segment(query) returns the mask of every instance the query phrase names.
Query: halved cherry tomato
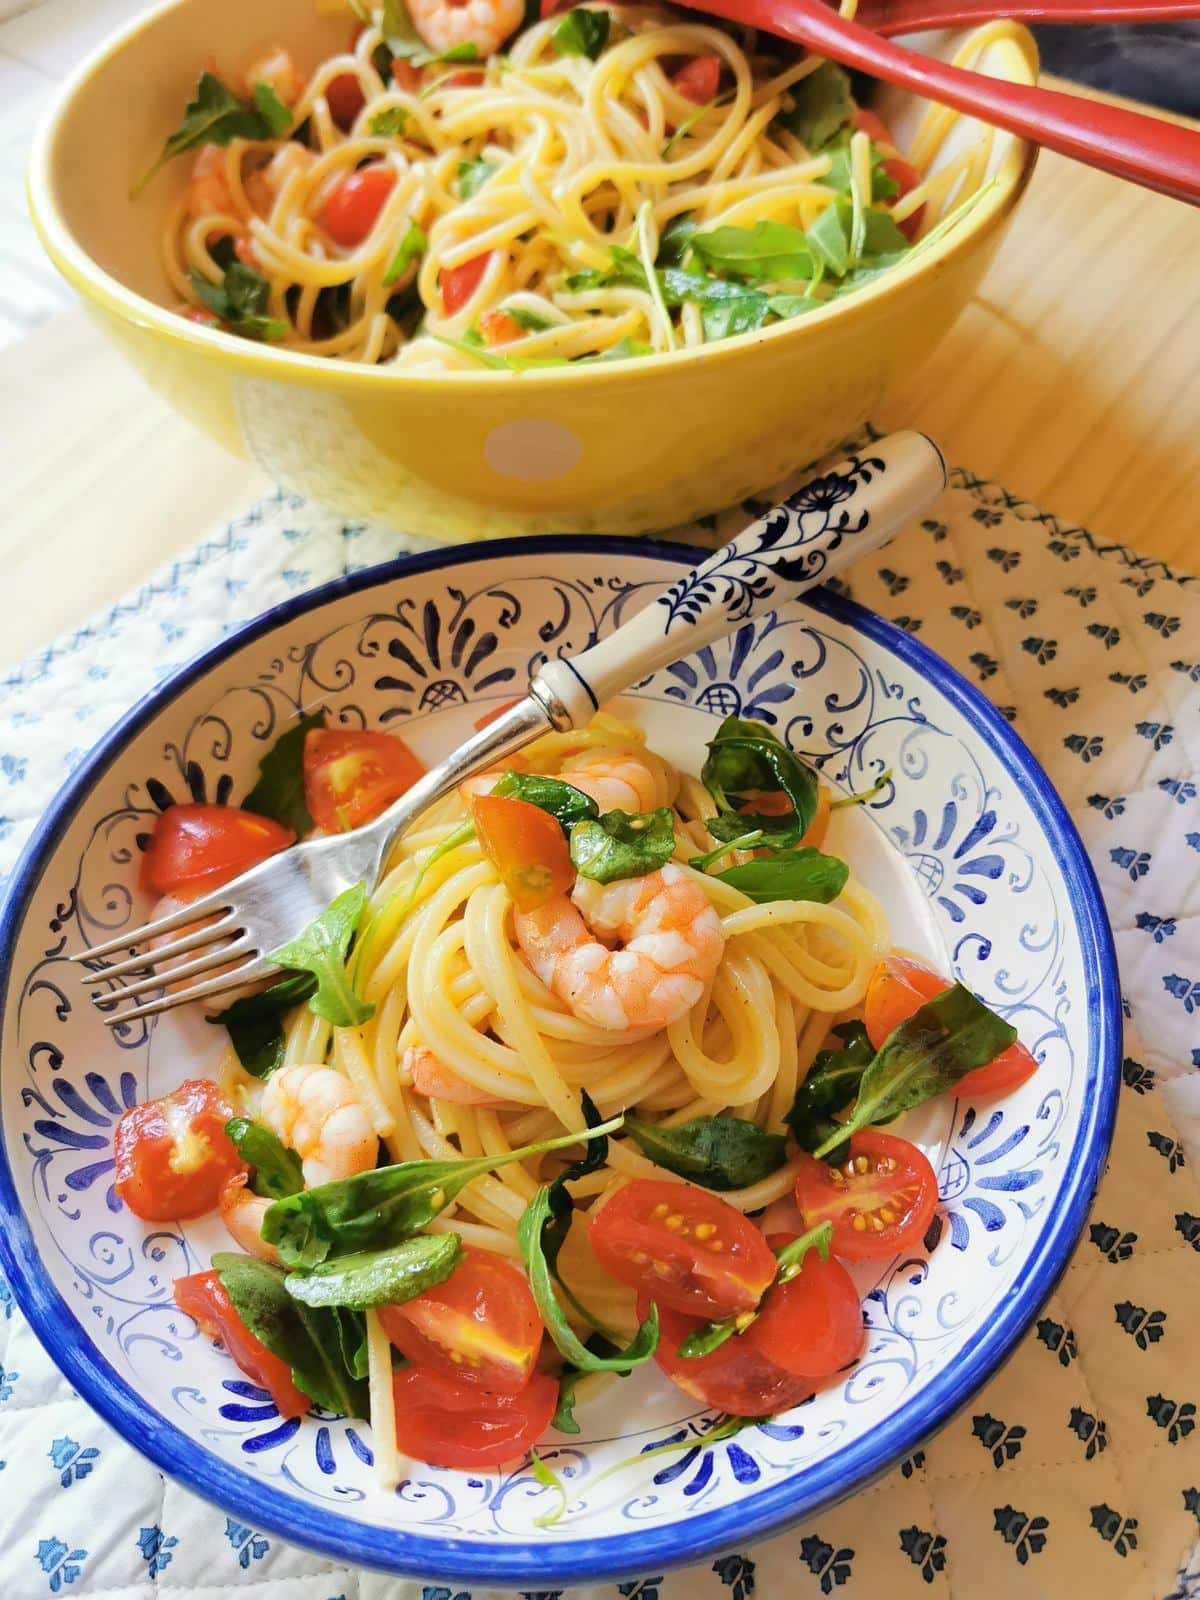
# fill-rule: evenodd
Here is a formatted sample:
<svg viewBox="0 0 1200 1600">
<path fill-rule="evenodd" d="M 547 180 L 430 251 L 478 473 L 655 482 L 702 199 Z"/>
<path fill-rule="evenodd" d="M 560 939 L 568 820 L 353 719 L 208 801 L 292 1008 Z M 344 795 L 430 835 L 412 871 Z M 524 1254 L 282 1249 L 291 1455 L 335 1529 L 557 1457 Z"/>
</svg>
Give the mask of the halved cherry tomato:
<svg viewBox="0 0 1200 1600">
<path fill-rule="evenodd" d="M 920 1244 L 937 1204 L 937 1180 L 926 1156 L 907 1140 L 869 1128 L 851 1136 L 848 1155 L 837 1166 L 802 1154 L 795 1187 L 797 1205 L 809 1229 L 829 1220 L 833 1225 L 832 1252 L 845 1260 L 884 1259 Z"/>
<path fill-rule="evenodd" d="M 174 1280 L 173 1295 L 180 1310 L 193 1317 L 203 1332 L 215 1339 L 220 1339 L 237 1366 L 255 1383 L 269 1391 L 281 1418 L 287 1419 L 305 1416 L 310 1407 L 310 1399 L 294 1383 L 289 1366 L 270 1351 L 243 1322 L 215 1271 L 209 1270 Z"/>
<path fill-rule="evenodd" d="M 479 316 L 479 327 L 487 346 L 499 345 L 521 338 L 523 330 L 513 317 L 503 310 L 489 309 Z"/>
<path fill-rule="evenodd" d="M 203 326 L 222 328 L 226 325 L 213 311 L 203 307 L 188 306 L 183 312 L 185 318 Z"/>
<path fill-rule="evenodd" d="M 234 1113 L 214 1082 L 206 1079 L 187 1080 L 169 1095 L 134 1106 L 120 1118 L 114 1133 L 115 1190 L 136 1215 L 152 1222 L 200 1216 L 215 1207 L 226 1180 L 247 1168 L 223 1129 Z"/>
<path fill-rule="evenodd" d="M 659 1305 L 660 1341 L 654 1357 L 659 1368 L 683 1391 L 708 1406 L 739 1416 L 769 1417 L 799 1404 L 816 1392 L 813 1379 L 793 1374 L 778 1366 L 745 1337 L 733 1336 L 707 1355 L 694 1358 L 680 1357 L 679 1346 L 689 1334 L 704 1325 L 704 1319 L 687 1316 Z M 650 1301 L 642 1294 L 638 1305 L 639 1317 L 644 1318 Z"/>
<path fill-rule="evenodd" d="M 353 248 L 368 237 L 395 184 L 395 173 L 389 166 L 374 164 L 353 172 L 336 185 L 321 209 L 320 222 L 332 239 L 344 248 Z"/>
<path fill-rule="evenodd" d="M 332 833 L 356 828 L 373 819 L 424 775 L 426 769 L 404 741 L 394 735 L 368 730 L 315 728 L 305 734 L 303 761 L 305 803 L 317 826 Z"/>
<path fill-rule="evenodd" d="M 883 171 L 897 184 L 901 198 L 917 186 L 922 180 L 918 170 L 900 154 L 890 131 L 878 115 L 868 110 L 857 109 L 852 119 L 854 130 L 866 132 L 875 145 L 882 146 L 888 152 L 881 163 Z M 923 205 L 897 225 L 908 239 L 915 239 L 922 221 L 925 209 Z"/>
<path fill-rule="evenodd" d="M 601 1266 L 613 1276 L 673 1310 L 709 1320 L 754 1309 L 775 1275 L 776 1261 L 760 1231 L 743 1215 L 713 1194 L 692 1185 L 637 1179 L 620 1189 L 589 1222 L 590 1243 Z"/>
<path fill-rule="evenodd" d="M 471 798 L 472 815 L 481 846 L 496 867 L 518 910 L 531 912 L 572 887 L 576 876 L 563 830 L 553 816 L 524 800 L 487 794 Z"/>
<path fill-rule="evenodd" d="M 244 265 L 256 270 L 260 268 L 261 264 L 252 239 L 247 236 L 240 236 L 234 240 L 234 253 L 238 260 Z"/>
<path fill-rule="evenodd" d="M 324 93 L 333 122 L 344 132 L 351 127 L 365 104 L 365 97 L 358 77 L 353 73 L 344 73 L 336 76 L 327 84 Z"/>
<path fill-rule="evenodd" d="M 571 4 L 571 0 L 540 0 L 540 16 L 543 20 L 553 15 L 558 11 L 565 8 Z"/>
<path fill-rule="evenodd" d="M 754 1346 L 764 1357 L 791 1374 L 823 1380 L 858 1358 L 865 1338 L 860 1297 L 849 1274 L 836 1259 L 823 1260 L 817 1250 L 810 1249 L 797 1275 L 786 1283 L 770 1287 L 758 1317 L 740 1337 Z M 773 1251 L 790 1242 L 794 1234 L 767 1234 L 767 1243 Z"/>
<path fill-rule="evenodd" d="M 926 1002 L 952 987 L 948 981 L 918 962 L 896 955 L 889 955 L 876 966 L 869 981 L 864 1003 L 864 1024 L 873 1047 L 878 1050 L 894 1028 L 914 1014 Z M 969 1072 L 947 1091 L 956 1097 L 971 1098 L 1007 1092 L 1028 1080 L 1038 1069 L 1038 1060 L 1018 1041 L 990 1062 Z"/>
<path fill-rule="evenodd" d="M 294 832 L 269 818 L 234 807 L 192 803 L 168 806 L 158 817 L 141 864 L 140 878 L 142 889 L 160 895 L 187 889 L 196 894 L 216 888 L 295 842 Z"/>
<path fill-rule="evenodd" d="M 468 302 L 478 287 L 490 259 L 491 252 L 486 252 L 452 268 L 442 268 L 440 275 L 440 285 L 445 314 L 451 315 Z"/>
<path fill-rule="evenodd" d="M 503 703 L 493 710 L 486 712 L 476 720 L 474 725 L 477 731 L 481 731 L 495 721 L 519 702 L 519 697 Z"/>
<path fill-rule="evenodd" d="M 391 76 L 397 87 L 407 92 L 415 93 L 421 88 L 423 79 L 421 70 L 415 67 L 409 60 L 399 57 L 394 57 L 391 64 Z"/>
<path fill-rule="evenodd" d="M 380 1307 L 379 1318 L 391 1342 L 420 1369 L 436 1371 L 456 1381 L 502 1394 L 515 1394 L 525 1387 L 531 1378 L 544 1331 L 527 1279 L 518 1266 L 494 1252 L 468 1247 L 449 1279 L 400 1305 Z"/>
<path fill-rule="evenodd" d="M 475 1385 L 459 1383 L 429 1368 L 412 1366 L 394 1374 L 397 1445 L 406 1454 L 433 1465 L 464 1470 L 487 1470 L 523 1456 L 546 1432 L 557 1405 L 558 1383 L 552 1376 L 537 1373 L 517 1395 L 491 1393 Z"/>
<path fill-rule="evenodd" d="M 485 73 L 481 70 L 473 69 L 454 72 L 438 80 L 438 88 L 469 87 L 481 86 L 485 81 Z"/>
<path fill-rule="evenodd" d="M 698 105 L 706 105 L 717 97 L 722 59 L 715 55 L 702 55 L 694 57 L 672 75 L 670 80 L 674 88 L 685 98 Z"/>
</svg>

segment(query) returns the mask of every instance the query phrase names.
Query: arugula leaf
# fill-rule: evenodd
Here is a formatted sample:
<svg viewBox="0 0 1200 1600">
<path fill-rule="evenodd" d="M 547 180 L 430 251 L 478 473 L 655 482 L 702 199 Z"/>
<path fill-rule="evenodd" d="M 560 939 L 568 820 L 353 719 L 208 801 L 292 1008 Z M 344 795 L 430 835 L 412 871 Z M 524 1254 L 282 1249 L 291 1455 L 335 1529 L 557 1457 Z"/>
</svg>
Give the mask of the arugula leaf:
<svg viewBox="0 0 1200 1600">
<path fill-rule="evenodd" d="M 851 189 L 850 129 L 846 128 L 818 153 L 830 156 L 831 165 L 829 172 L 814 181 L 847 195 Z M 894 198 L 900 193 L 899 185 L 886 170 L 884 164 L 885 159 L 878 146 L 871 142 L 870 148 L 871 164 L 871 201 L 878 201 Z"/>
<path fill-rule="evenodd" d="M 717 804 L 720 814 L 706 823 L 713 836 L 727 840 L 760 830 L 765 842 L 778 849 L 796 843 L 806 832 L 816 814 L 818 787 L 816 775 L 761 723 L 732 716 L 723 722 L 710 744 L 700 779 Z M 785 794 L 792 803 L 791 815 L 782 816 L 738 810 L 746 795 L 756 791 Z"/>
<path fill-rule="evenodd" d="M 788 91 L 795 103 L 793 109 L 777 119 L 813 152 L 820 150 L 850 121 L 853 111 L 850 80 L 845 71 L 831 61 L 824 61 L 817 69 L 790 87 Z"/>
<path fill-rule="evenodd" d="M 242 1067 L 255 1078 L 266 1078 L 283 1064 L 285 1042 L 281 1019 L 282 1015 L 314 994 L 317 986 L 315 977 L 307 972 L 286 977 L 266 990 L 236 1000 L 227 1008 L 206 1018 L 208 1024 L 225 1026 Z"/>
<path fill-rule="evenodd" d="M 268 83 L 260 81 L 253 85 L 253 98 L 255 107 L 261 116 L 269 131 L 270 136 L 277 139 L 283 138 L 291 127 L 293 118 L 290 108 L 284 104 L 272 86 Z"/>
<path fill-rule="evenodd" d="M 769 297 L 769 308 L 772 314 L 782 320 L 787 320 L 821 308 L 827 301 L 810 293 L 801 295 L 774 295 Z"/>
<path fill-rule="evenodd" d="M 373 135 L 381 137 L 398 137 L 404 134 L 410 114 L 404 106 L 390 106 L 374 114 L 368 123 L 368 131 Z"/>
<path fill-rule="evenodd" d="M 643 356 L 653 353 L 651 345 L 625 336 L 615 344 L 602 351 L 592 355 L 578 358 L 573 364 L 577 365 L 582 364 L 620 360 Z"/>
<path fill-rule="evenodd" d="M 604 1371 L 627 1371 L 651 1358 L 659 1343 L 659 1320 L 657 1307 L 652 1304 L 645 1320 L 626 1349 L 611 1356 L 597 1356 L 574 1333 L 555 1292 L 552 1261 L 562 1243 L 543 1245 L 543 1233 L 549 1233 L 552 1239 L 561 1219 L 556 1215 L 552 1191 L 556 1187 L 563 1194 L 561 1177 L 554 1185 L 542 1185 L 529 1202 L 518 1224 L 518 1243 L 543 1324 L 560 1353 L 581 1373 Z"/>
<path fill-rule="evenodd" d="M 350 1341 L 343 1314 L 328 1308 L 314 1309 L 301 1305 L 286 1291 L 284 1271 L 270 1263 L 239 1254 L 219 1252 L 212 1257 L 212 1265 L 242 1321 L 263 1344 L 290 1367 L 294 1383 L 317 1404 L 343 1416 L 366 1418 L 368 1414 L 367 1386 L 348 1371 L 344 1354 Z"/>
<path fill-rule="evenodd" d="M 833 1119 L 834 1114 L 850 1104 L 857 1093 L 864 1071 L 876 1055 L 863 1023 L 857 1020 L 836 1025 L 832 1031 L 841 1044 L 818 1052 L 803 1082 L 798 1086 L 792 1106 L 785 1118 L 798 1146 L 811 1152 L 827 1144 L 831 1137 L 839 1141 L 831 1150 L 835 1157 L 842 1148 L 841 1128 Z"/>
<path fill-rule="evenodd" d="M 627 1113 L 624 1130 L 650 1160 L 704 1188 L 717 1191 L 736 1190 L 750 1186 L 783 1166 L 786 1160 L 786 1136 L 779 1134 L 768 1134 L 749 1121 L 727 1116 L 709 1116 L 674 1125 L 657 1124 Z"/>
<path fill-rule="evenodd" d="M 160 169 L 175 156 L 204 144 L 228 145 L 234 138 L 265 139 L 272 137 L 271 128 L 259 107 L 239 98 L 214 74 L 204 70 L 199 78 L 194 99 L 187 103 L 181 124 L 166 140 L 156 161 L 133 187 L 130 198 L 136 198 Z"/>
<path fill-rule="evenodd" d="M 417 1234 L 385 1249 L 344 1255 L 304 1273 L 290 1273 L 284 1287 L 294 1299 L 310 1307 L 336 1306 L 358 1311 L 402 1303 L 449 1278 L 463 1256 L 461 1238 L 455 1233 Z"/>
<path fill-rule="evenodd" d="M 317 978 L 317 986 L 308 1003 L 313 1011 L 336 1026 L 358 1026 L 374 1015 L 375 1005 L 360 1000 L 354 992 L 346 971 L 346 957 L 367 900 L 366 882 L 361 882 L 339 896 L 294 940 L 269 954 L 267 959 L 284 967 L 310 972 Z"/>
<path fill-rule="evenodd" d="M 577 1435 L 582 1431 L 574 1413 L 578 1382 L 583 1375 L 567 1363 L 560 1372 L 558 1400 L 551 1422 L 551 1427 L 562 1433 Z"/>
<path fill-rule="evenodd" d="M 285 1267 L 314 1268 L 330 1256 L 384 1249 L 405 1237 L 419 1233 L 474 1179 L 516 1161 L 579 1143 L 582 1135 L 569 1133 L 497 1156 L 422 1161 L 386 1166 L 318 1186 L 273 1204 L 264 1216 L 262 1239 L 277 1246 Z M 602 1125 L 605 1135 L 622 1126 L 619 1116 Z"/>
<path fill-rule="evenodd" d="M 595 62 L 608 42 L 612 15 L 606 10 L 593 10 L 577 7 L 567 12 L 553 28 L 551 39 L 559 56 L 583 56 Z"/>
<path fill-rule="evenodd" d="M 566 1512 L 569 1501 L 567 1490 L 562 1480 L 539 1455 L 536 1449 L 530 1447 L 531 1467 L 536 1481 L 542 1486 L 555 1492 L 559 1498 L 558 1504 L 550 1511 L 535 1518 L 534 1525 L 538 1527 L 550 1527 L 555 1525 Z"/>
<path fill-rule="evenodd" d="M 496 167 L 491 163 L 481 158 L 472 160 L 463 160 L 458 163 L 457 170 L 460 198 L 467 199 L 473 197 L 496 171 Z"/>
<path fill-rule="evenodd" d="M 224 1130 L 242 1158 L 254 1168 L 249 1185 L 255 1194 L 275 1200 L 285 1198 L 305 1189 L 300 1156 L 288 1147 L 267 1127 L 244 1117 L 234 1117 L 227 1122 Z"/>
<path fill-rule="evenodd" d="M 708 268 L 757 281 L 774 281 L 812 278 L 816 269 L 808 234 L 788 224 L 763 220 L 750 229 L 728 226 L 693 234 L 689 242 L 691 250 Z"/>
<path fill-rule="evenodd" d="M 296 723 L 283 733 L 260 762 L 257 781 L 242 802 L 242 808 L 270 818 L 292 829 L 301 838 L 313 828 L 313 821 L 304 800 L 303 752 L 306 735 L 310 730 L 325 728 L 325 711 L 319 710 L 314 713 L 302 713 Z"/>
<path fill-rule="evenodd" d="M 699 227 L 691 213 L 683 213 L 672 219 L 660 236 L 657 264 L 661 267 L 679 267 L 690 249 L 690 240 Z"/>
<path fill-rule="evenodd" d="M 624 247 L 614 245 L 609 248 L 610 268 L 603 270 L 591 268 L 565 278 L 564 287 L 573 292 L 608 286 L 614 284 L 631 286 L 646 290 L 648 285 L 645 269 L 637 256 Z"/>
<path fill-rule="evenodd" d="M 290 325 L 285 321 L 268 316 L 266 311 L 271 287 L 262 275 L 239 260 L 235 260 L 225 269 L 222 283 L 216 284 L 193 268 L 189 274 L 196 296 L 225 323 L 229 330 L 247 338 L 266 341 L 285 337 L 290 331 Z"/>
<path fill-rule="evenodd" d="M 700 306 L 705 339 L 711 341 L 759 328 L 769 313 L 769 299 L 762 291 L 740 283 L 732 283 L 720 278 L 688 273 L 676 268 L 668 268 L 659 273 L 668 305 L 679 305 L 690 302 Z"/>
<path fill-rule="evenodd" d="M 866 790 L 854 792 L 831 800 L 831 811 L 856 806 L 868 802 L 892 782 L 892 767 L 885 768 L 876 781 Z"/>
<path fill-rule="evenodd" d="M 524 330 L 530 332 L 545 331 L 558 325 L 554 322 L 541 314 L 520 306 L 503 305 L 499 308 Z"/>
<path fill-rule="evenodd" d="M 423 255 L 428 247 L 428 240 L 424 232 L 416 222 L 410 219 L 405 233 L 385 272 L 382 282 L 385 287 L 395 283 L 403 276 L 411 262 Z"/>
<path fill-rule="evenodd" d="M 840 278 L 845 276 L 850 267 L 850 242 L 847 209 L 836 199 L 827 206 L 809 228 L 806 235 L 815 253 L 834 275 Z"/>
<path fill-rule="evenodd" d="M 497 796 L 523 800 L 554 816 L 567 835 L 577 823 L 599 817 L 599 807 L 594 799 L 561 779 L 509 770 L 505 772 L 492 791 Z"/>
<path fill-rule="evenodd" d="M 1016 1031 L 980 1001 L 959 983 L 928 1002 L 894 1029 L 863 1073 L 855 1104 L 848 1119 L 812 1153 L 820 1158 L 864 1127 L 891 1119 L 953 1086 L 971 1071 L 992 1061 L 1017 1039 Z"/>
<path fill-rule="evenodd" d="M 581 876 L 605 884 L 628 878 L 642 876 L 663 866 L 670 860 L 675 848 L 674 816 L 670 807 L 662 807 L 646 813 L 629 813 L 619 810 L 608 811 L 595 820 L 585 820 L 574 825 L 570 837 L 570 855 L 572 863 Z"/>
<path fill-rule="evenodd" d="M 680 1344 L 679 1354 L 686 1359 L 695 1359 L 709 1354 L 727 1341 L 730 1337 L 744 1333 L 760 1315 L 773 1288 L 786 1283 L 799 1274 L 809 1251 L 815 1248 L 824 1262 L 830 1259 L 833 1223 L 826 1221 L 810 1229 L 774 1252 L 778 1263 L 775 1277 L 754 1310 L 710 1322 L 692 1331 Z"/>
<path fill-rule="evenodd" d="M 845 885 L 850 871 L 846 863 L 813 847 L 807 846 L 796 850 L 786 850 L 731 867 L 714 875 L 760 904 L 781 900 L 806 901 L 825 904 L 837 898 Z"/>
</svg>

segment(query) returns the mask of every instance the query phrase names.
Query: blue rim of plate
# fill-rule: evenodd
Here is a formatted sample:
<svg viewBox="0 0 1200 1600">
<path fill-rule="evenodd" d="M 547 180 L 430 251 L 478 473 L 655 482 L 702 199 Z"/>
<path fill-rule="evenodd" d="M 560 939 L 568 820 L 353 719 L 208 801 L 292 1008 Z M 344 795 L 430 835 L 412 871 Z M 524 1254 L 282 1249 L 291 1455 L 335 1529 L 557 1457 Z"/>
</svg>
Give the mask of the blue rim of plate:
<svg viewBox="0 0 1200 1600">
<path fill-rule="evenodd" d="M 893 624 L 840 595 L 819 589 L 799 602 L 848 626 L 899 657 L 975 724 L 1014 779 L 1054 850 L 1080 932 L 1093 1039 L 1083 1084 L 1084 1117 L 1068 1160 L 1065 1190 L 1006 1302 L 921 1396 L 836 1458 L 806 1465 L 803 1503 L 789 1481 L 693 1519 L 636 1535 L 493 1546 L 460 1539 L 436 1539 L 357 1522 L 302 1503 L 238 1470 L 164 1421 L 95 1349 L 62 1296 L 43 1271 L 0 1139 L 0 1265 L 37 1337 L 81 1396 L 135 1448 L 188 1488 L 260 1527 L 347 1563 L 440 1582 L 524 1585 L 575 1584 L 667 1570 L 770 1535 L 864 1487 L 943 1425 L 1006 1360 L 1056 1285 L 1078 1241 L 1107 1155 L 1116 1113 L 1121 1033 L 1119 986 L 1113 940 L 1098 883 L 1073 822 L 1033 755 L 987 699 L 932 650 Z M 183 690 L 256 638 L 327 603 L 422 572 L 500 557 L 547 553 L 638 556 L 688 566 L 710 552 L 654 540 L 584 536 L 507 539 L 402 557 L 329 582 L 265 611 L 209 648 L 137 702 L 98 744 L 60 790 L 25 848 L 0 911 L 0 1032 L 11 974 L 11 956 L 27 905 L 78 805 L 138 731 Z"/>
</svg>

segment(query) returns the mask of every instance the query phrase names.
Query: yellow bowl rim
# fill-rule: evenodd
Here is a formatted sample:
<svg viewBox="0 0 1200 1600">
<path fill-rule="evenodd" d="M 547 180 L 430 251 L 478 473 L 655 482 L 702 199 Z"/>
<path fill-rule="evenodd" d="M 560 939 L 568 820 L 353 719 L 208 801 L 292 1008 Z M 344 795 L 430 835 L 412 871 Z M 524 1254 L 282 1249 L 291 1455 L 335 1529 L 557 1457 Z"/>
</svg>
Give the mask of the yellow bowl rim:
<svg viewBox="0 0 1200 1600">
<path fill-rule="evenodd" d="M 351 363 L 253 342 L 195 323 L 133 291 L 99 267 L 73 236 L 56 204 L 53 159 L 59 132 L 78 93 L 122 50 L 166 13 L 201 0 L 162 0 L 101 43 L 68 77 L 35 134 L 27 175 L 27 196 L 33 225 L 53 264 L 74 289 L 109 313 L 180 348 L 218 359 L 240 376 L 367 391 L 399 384 L 419 390 L 494 388 L 504 383 L 556 389 L 563 384 L 597 386 L 623 382 L 629 372 L 672 374 L 685 362 L 710 365 L 737 360 L 765 340 L 794 341 L 800 354 L 804 339 L 888 295 L 894 286 L 936 273 L 977 239 L 986 238 L 1004 223 L 1031 179 L 1038 148 L 1017 138 L 998 170 L 993 187 L 966 218 L 913 263 L 900 264 L 877 281 L 808 315 L 700 346 L 589 366 L 582 375 L 570 366 L 504 371 L 487 368 L 427 373 Z M 1029 32 L 1014 23 L 1011 44 L 1031 83 L 1036 77 L 1037 49 Z"/>
</svg>

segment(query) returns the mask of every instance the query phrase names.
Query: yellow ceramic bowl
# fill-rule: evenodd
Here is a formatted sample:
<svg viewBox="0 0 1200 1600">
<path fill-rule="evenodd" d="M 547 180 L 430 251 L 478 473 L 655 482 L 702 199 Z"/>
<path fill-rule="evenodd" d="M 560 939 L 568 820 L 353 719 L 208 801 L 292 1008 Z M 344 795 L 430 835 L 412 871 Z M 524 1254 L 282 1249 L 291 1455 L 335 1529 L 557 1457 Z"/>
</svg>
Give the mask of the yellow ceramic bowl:
<svg viewBox="0 0 1200 1600">
<path fill-rule="evenodd" d="M 250 456 L 278 481 L 352 516 L 375 518 L 438 539 L 464 539 L 543 531 L 644 531 L 710 512 L 753 493 L 823 452 L 863 422 L 889 385 L 912 368 L 948 328 L 974 291 L 1029 176 L 1034 153 L 1019 141 L 997 134 L 989 163 L 997 182 L 967 217 L 928 252 L 871 286 L 806 317 L 694 350 L 573 369 L 416 375 L 272 349 L 191 323 L 175 314 L 159 260 L 160 218 L 186 179 L 187 161 L 172 163 L 134 203 L 129 186 L 176 122 L 207 57 L 231 69 L 271 42 L 286 42 L 304 69 L 346 45 L 347 14 L 319 15 L 310 0 L 168 0 L 105 45 L 70 81 L 35 145 L 30 174 L 31 212 L 51 257 L 119 348 L 169 402 L 231 449 Z M 1028 83 L 1036 74 L 1036 51 L 1025 31 L 1008 26 L 988 47 L 981 65 L 996 76 Z M 904 146 L 923 109 L 911 96 L 885 93 L 880 108 Z M 952 55 L 962 35 L 928 35 L 917 41 L 926 51 Z M 980 132 L 966 121 L 956 128 L 940 159 Z"/>
</svg>

